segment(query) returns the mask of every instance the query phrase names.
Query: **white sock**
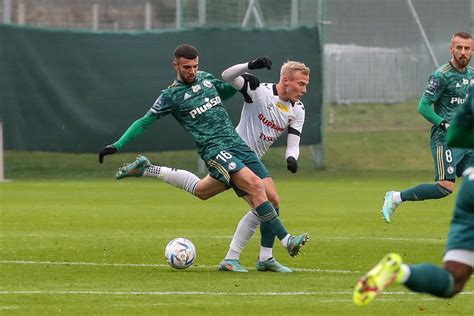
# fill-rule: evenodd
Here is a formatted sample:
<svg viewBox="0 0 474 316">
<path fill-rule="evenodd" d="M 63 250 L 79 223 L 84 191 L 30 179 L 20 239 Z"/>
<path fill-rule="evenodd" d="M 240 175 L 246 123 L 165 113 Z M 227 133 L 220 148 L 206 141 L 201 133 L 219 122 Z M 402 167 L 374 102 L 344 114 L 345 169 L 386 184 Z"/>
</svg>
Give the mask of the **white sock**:
<svg viewBox="0 0 474 316">
<path fill-rule="evenodd" d="M 399 283 L 404 284 L 408 279 L 410 276 L 411 272 L 409 266 L 406 264 L 402 264 L 400 268 L 400 272 L 402 277 L 401 278 L 396 280 L 398 284 Z"/>
<path fill-rule="evenodd" d="M 395 203 L 400 204 L 402 202 L 401 197 L 401 196 L 400 192 L 394 192 L 393 195 L 393 199 Z"/>
<path fill-rule="evenodd" d="M 194 195 L 195 188 L 200 180 L 197 176 L 190 172 L 189 171 L 161 166 L 150 165 L 144 172 L 143 176 L 155 177 L 161 179 L 165 182 L 169 184 L 173 185 L 186 191 Z"/>
<path fill-rule="evenodd" d="M 259 217 L 250 210 L 240 221 L 235 232 L 228 252 L 225 259 L 239 260 L 242 251 L 248 243 L 248 242 L 255 232 L 257 228 L 260 223 Z"/>
<path fill-rule="evenodd" d="M 286 248 L 288 244 L 288 241 L 291 235 L 289 234 L 287 234 L 281 241 L 282 245 Z"/>
<path fill-rule="evenodd" d="M 272 257 L 273 257 L 272 250 L 272 248 L 265 247 L 261 246 L 259 256 L 259 261 L 265 261 Z"/>
</svg>

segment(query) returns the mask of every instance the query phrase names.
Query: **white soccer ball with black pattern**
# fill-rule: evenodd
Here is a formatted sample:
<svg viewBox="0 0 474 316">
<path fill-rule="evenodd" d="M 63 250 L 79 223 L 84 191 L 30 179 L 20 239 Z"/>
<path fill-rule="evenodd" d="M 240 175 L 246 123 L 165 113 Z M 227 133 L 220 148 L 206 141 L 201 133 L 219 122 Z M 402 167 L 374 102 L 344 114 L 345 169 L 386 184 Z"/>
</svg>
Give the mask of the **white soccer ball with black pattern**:
<svg viewBox="0 0 474 316">
<path fill-rule="evenodd" d="M 170 241 L 167 245 L 165 249 L 165 257 L 170 266 L 176 269 L 185 269 L 191 266 L 194 262 L 196 258 L 196 249 L 193 243 L 189 240 L 185 238 L 177 238 Z"/>
</svg>

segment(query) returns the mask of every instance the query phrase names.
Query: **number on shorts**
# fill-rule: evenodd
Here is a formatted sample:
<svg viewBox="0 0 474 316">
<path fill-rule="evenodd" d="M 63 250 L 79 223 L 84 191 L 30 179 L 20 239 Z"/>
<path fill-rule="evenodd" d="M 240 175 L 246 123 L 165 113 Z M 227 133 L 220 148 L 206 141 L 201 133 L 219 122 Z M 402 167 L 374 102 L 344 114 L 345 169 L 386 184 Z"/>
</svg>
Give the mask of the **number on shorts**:
<svg viewBox="0 0 474 316">
<path fill-rule="evenodd" d="M 224 162 L 228 161 L 227 160 L 232 158 L 232 155 L 224 150 L 220 152 L 216 157 L 218 159 L 222 160 Z"/>
<path fill-rule="evenodd" d="M 452 162 L 452 154 L 451 149 L 450 151 L 449 149 L 445 151 L 445 154 L 446 160 L 449 164 L 450 163 Z"/>
</svg>

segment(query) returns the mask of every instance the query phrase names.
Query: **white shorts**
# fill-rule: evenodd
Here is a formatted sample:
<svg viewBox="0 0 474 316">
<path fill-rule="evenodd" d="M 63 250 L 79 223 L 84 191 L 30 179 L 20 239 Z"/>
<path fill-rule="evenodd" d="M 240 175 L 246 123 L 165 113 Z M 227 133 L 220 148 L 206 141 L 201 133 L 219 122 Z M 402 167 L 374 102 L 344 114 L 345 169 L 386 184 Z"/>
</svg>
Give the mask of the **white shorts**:
<svg viewBox="0 0 474 316">
<path fill-rule="evenodd" d="M 474 251 L 472 250 L 458 249 L 453 249 L 447 251 L 444 256 L 443 261 L 444 262 L 448 261 L 452 261 L 464 264 L 470 266 L 474 269 Z"/>
</svg>

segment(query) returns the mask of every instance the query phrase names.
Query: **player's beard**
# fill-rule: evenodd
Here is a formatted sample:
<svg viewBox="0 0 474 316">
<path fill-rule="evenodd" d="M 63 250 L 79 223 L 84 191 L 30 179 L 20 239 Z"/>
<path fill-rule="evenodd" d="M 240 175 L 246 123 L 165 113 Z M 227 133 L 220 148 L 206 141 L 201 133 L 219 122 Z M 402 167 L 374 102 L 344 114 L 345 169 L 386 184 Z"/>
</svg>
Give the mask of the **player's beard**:
<svg viewBox="0 0 474 316">
<path fill-rule="evenodd" d="M 468 58 L 455 58 L 456 62 L 457 63 L 459 67 L 463 68 L 467 66 L 469 63 L 472 57 L 472 56 Z"/>
</svg>

